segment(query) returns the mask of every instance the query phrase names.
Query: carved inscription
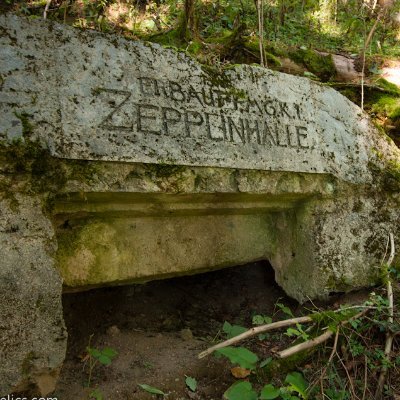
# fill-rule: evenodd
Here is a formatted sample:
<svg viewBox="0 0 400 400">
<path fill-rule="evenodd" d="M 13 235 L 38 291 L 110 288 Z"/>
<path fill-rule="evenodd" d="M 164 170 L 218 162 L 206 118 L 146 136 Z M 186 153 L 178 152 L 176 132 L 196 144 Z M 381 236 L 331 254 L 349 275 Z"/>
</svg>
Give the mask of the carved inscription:
<svg viewBox="0 0 400 400">
<path fill-rule="evenodd" d="M 312 148 L 313 144 L 306 125 L 302 120 L 302 110 L 298 104 L 284 102 L 266 97 L 261 100 L 253 100 L 237 90 L 221 90 L 205 85 L 198 91 L 190 84 L 185 86 L 173 81 L 166 81 L 145 77 L 138 77 L 134 91 L 106 88 L 98 88 L 94 92 L 108 108 L 99 125 L 100 128 L 110 131 L 130 132 L 142 135 L 178 135 L 182 137 L 202 137 L 212 141 L 221 141 L 242 144 L 252 143 L 257 145 L 271 147 L 275 146 L 304 149 Z"/>
</svg>

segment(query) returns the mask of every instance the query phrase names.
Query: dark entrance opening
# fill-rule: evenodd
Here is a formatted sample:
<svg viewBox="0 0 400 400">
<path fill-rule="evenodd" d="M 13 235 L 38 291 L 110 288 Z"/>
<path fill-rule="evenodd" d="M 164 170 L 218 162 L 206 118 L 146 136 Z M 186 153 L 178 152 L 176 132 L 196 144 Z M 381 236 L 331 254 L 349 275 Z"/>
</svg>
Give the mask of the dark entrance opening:
<svg viewBox="0 0 400 400">
<path fill-rule="evenodd" d="M 102 288 L 80 293 L 64 294 L 63 301 L 65 319 L 69 335 L 68 352 L 56 393 L 63 400 L 76 400 L 88 395 L 90 391 L 83 389 L 88 379 L 88 366 L 85 357 L 90 335 L 92 347 L 99 349 L 110 347 L 117 351 L 118 355 L 108 367 L 96 366 L 92 378 L 92 388 L 97 386 L 106 399 L 155 399 L 140 388 L 137 384 L 147 384 L 158 387 L 169 394 L 168 399 L 220 399 L 224 391 L 235 380 L 230 373 L 230 366 L 226 361 L 213 356 L 199 360 L 196 355 L 215 342 L 225 338 L 222 328 L 225 321 L 250 328 L 254 314 L 273 315 L 278 300 L 295 309 L 298 303 L 288 298 L 275 282 L 273 269 L 267 261 L 254 263 L 196 275 L 151 282 L 141 285 Z M 199 383 L 196 393 L 188 391 L 185 384 L 185 375 L 195 377 Z"/>
</svg>

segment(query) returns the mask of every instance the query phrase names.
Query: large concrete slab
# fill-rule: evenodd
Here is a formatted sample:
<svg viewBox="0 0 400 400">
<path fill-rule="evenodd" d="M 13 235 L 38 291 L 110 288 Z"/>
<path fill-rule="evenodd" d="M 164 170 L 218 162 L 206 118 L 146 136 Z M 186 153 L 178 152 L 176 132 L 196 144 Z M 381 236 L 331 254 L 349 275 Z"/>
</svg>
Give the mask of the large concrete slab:
<svg viewBox="0 0 400 400">
<path fill-rule="evenodd" d="M 332 89 L 320 86 L 305 78 L 300 78 L 255 67 L 237 66 L 223 73 L 203 67 L 185 55 L 156 45 L 126 40 L 115 35 L 102 36 L 95 32 L 81 32 L 69 27 L 10 16 L 0 16 L 5 33 L 0 40 L 3 57 L 0 73 L 3 77 L 0 99 L 3 115 L 0 133 L 9 137 L 22 136 L 23 126 L 15 114 L 19 110 L 29 115 L 41 131 L 35 134 L 45 137 L 52 156 L 79 159 L 155 163 L 317 173 L 328 173 L 352 182 L 365 182 L 371 179 L 366 166 L 371 148 L 369 141 L 370 128 L 360 109 Z"/>
</svg>

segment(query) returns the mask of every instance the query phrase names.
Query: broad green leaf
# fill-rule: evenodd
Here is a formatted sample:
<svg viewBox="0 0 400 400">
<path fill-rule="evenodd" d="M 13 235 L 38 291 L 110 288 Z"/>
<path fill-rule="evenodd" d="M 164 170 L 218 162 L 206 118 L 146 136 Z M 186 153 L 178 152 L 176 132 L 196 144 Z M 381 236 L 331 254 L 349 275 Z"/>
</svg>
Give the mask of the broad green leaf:
<svg viewBox="0 0 400 400">
<path fill-rule="evenodd" d="M 302 334 L 299 331 L 293 328 L 288 328 L 285 334 L 288 336 L 299 336 Z"/>
<path fill-rule="evenodd" d="M 269 384 L 264 386 L 261 392 L 260 397 L 261 400 L 267 400 L 274 399 L 280 396 L 280 390 L 279 388 L 275 388 L 272 384 Z"/>
<path fill-rule="evenodd" d="M 185 382 L 188 388 L 193 392 L 195 392 L 197 388 L 197 383 L 196 379 L 189 376 L 186 376 Z"/>
<path fill-rule="evenodd" d="M 163 395 L 161 396 L 166 396 L 166 394 L 160 390 L 156 388 L 146 384 L 138 384 L 139 387 L 148 392 L 152 394 Z"/>
<path fill-rule="evenodd" d="M 106 347 L 101 351 L 102 355 L 109 357 L 111 359 L 118 355 L 118 352 L 112 348 L 110 348 Z"/>
<path fill-rule="evenodd" d="M 268 365 L 272 362 L 272 357 L 269 357 L 267 358 L 260 363 L 260 368 L 263 368 Z"/>
<path fill-rule="evenodd" d="M 106 365 L 112 364 L 111 363 L 112 359 L 117 355 L 117 353 L 114 349 L 110 348 L 104 348 L 103 350 L 99 350 L 95 348 L 92 348 L 88 347 L 87 350 L 89 355 L 93 357 L 98 360 L 101 364 Z"/>
<path fill-rule="evenodd" d="M 104 365 L 110 365 L 112 361 L 110 358 L 102 354 L 97 358 L 100 363 Z"/>
<path fill-rule="evenodd" d="M 251 370 L 255 369 L 258 359 L 257 355 L 247 349 L 243 347 L 233 347 L 229 346 L 218 350 L 216 352 L 223 355 L 228 358 L 233 364 L 237 364 L 243 368 L 249 369 Z"/>
<path fill-rule="evenodd" d="M 237 325 L 231 325 L 229 322 L 225 321 L 223 325 L 223 331 L 227 334 L 227 338 L 229 339 L 247 331 L 248 330 L 244 327 Z"/>
<path fill-rule="evenodd" d="M 244 381 L 240 381 L 235 383 L 224 393 L 224 399 L 229 400 L 257 400 L 257 394 L 252 388 L 252 386 L 250 382 Z"/>
<path fill-rule="evenodd" d="M 303 73 L 305 77 L 314 78 L 319 78 L 313 73 L 308 71 L 304 71 Z"/>
<path fill-rule="evenodd" d="M 101 352 L 97 349 L 95 348 L 87 347 L 87 350 L 88 354 L 92 356 L 93 357 L 97 358 L 101 356 Z"/>
<path fill-rule="evenodd" d="M 101 400 L 103 400 L 103 396 L 102 392 L 98 389 L 96 389 L 90 393 L 89 396 L 90 399 Z"/>
<path fill-rule="evenodd" d="M 260 325 L 264 324 L 264 317 L 261 315 L 254 315 L 252 319 L 252 324 L 255 325 Z"/>
<path fill-rule="evenodd" d="M 287 315 L 291 317 L 295 317 L 294 316 L 292 312 L 289 307 L 288 307 L 281 303 L 277 303 L 276 306 L 280 308 L 282 312 L 283 312 Z"/>
<path fill-rule="evenodd" d="M 299 393 L 303 398 L 307 397 L 306 391 L 308 387 L 308 384 L 300 372 L 290 372 L 286 377 L 285 382 L 291 384 L 290 389 Z"/>
<path fill-rule="evenodd" d="M 286 388 L 282 388 L 282 390 L 280 394 L 281 398 L 284 400 L 291 400 L 292 396 L 291 396 L 290 392 L 288 392 L 287 393 Z"/>
</svg>

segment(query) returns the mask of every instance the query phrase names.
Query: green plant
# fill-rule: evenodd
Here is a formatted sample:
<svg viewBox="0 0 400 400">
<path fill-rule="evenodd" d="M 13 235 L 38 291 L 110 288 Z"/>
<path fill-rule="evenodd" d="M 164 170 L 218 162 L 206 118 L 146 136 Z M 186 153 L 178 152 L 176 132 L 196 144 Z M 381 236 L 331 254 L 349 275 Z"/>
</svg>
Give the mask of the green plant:
<svg viewBox="0 0 400 400">
<path fill-rule="evenodd" d="M 245 377 L 249 380 L 236 382 L 224 393 L 224 398 L 228 400 L 258 399 L 262 400 L 275 399 L 291 400 L 323 397 L 332 400 L 349 400 L 355 398 L 377 398 L 390 397 L 395 392 L 386 379 L 391 372 L 398 372 L 400 357 L 393 357 L 391 347 L 395 336 L 400 332 L 399 313 L 397 309 L 400 303 L 394 301 L 393 287 L 399 290 L 400 286 L 392 284 L 392 280 L 399 278 L 398 268 L 390 266 L 395 254 L 391 252 L 390 262 L 382 267 L 382 281 L 386 286 L 386 293 L 381 289 L 371 293 L 366 301 L 358 305 L 344 305 L 334 310 L 314 310 L 306 317 L 294 317 L 292 311 L 281 302 L 275 305 L 287 318 L 273 323 L 271 318 L 257 314 L 253 316 L 252 321 L 255 327 L 245 332 L 239 337 L 233 336 L 225 342 L 228 347 L 222 347 L 224 343 L 220 343 L 203 352 L 198 356 L 202 357 L 214 351 L 219 355 L 225 356 L 234 364 L 249 371 L 246 375 L 233 375 L 240 378 Z M 287 349 L 275 353 L 260 362 L 257 354 L 244 347 L 233 347 L 232 345 L 246 338 L 284 327 L 286 328 L 285 336 L 294 339 Z M 269 335 L 268 347 L 273 347 L 273 341 L 280 342 L 285 339 L 280 335 Z M 301 368 L 312 356 L 313 367 L 304 368 L 302 372 L 292 370 Z M 333 345 L 328 347 L 323 346 L 329 338 L 334 338 Z"/>
<path fill-rule="evenodd" d="M 104 399 L 102 392 L 98 389 L 94 389 L 89 395 L 89 399 L 99 400 L 103 400 L 103 397 Z"/>
<path fill-rule="evenodd" d="M 239 381 L 235 383 L 231 387 L 230 386 L 224 394 L 224 399 L 229 400 L 258 400 L 257 392 L 253 388 L 251 383 L 246 381 Z"/>
<path fill-rule="evenodd" d="M 293 313 L 288 306 L 283 305 L 285 304 L 280 303 L 276 303 L 276 307 L 277 307 L 288 317 L 294 317 Z"/>
<path fill-rule="evenodd" d="M 195 392 L 197 388 L 197 380 L 195 378 L 185 375 L 185 383 L 188 388 L 193 392 Z"/>
<path fill-rule="evenodd" d="M 166 396 L 166 394 L 162 391 L 159 389 L 149 385 L 145 384 L 138 384 L 139 387 L 149 393 L 156 395 Z"/>
<path fill-rule="evenodd" d="M 106 366 L 110 365 L 112 361 L 117 355 L 117 351 L 111 348 L 107 347 L 100 350 L 91 346 L 91 340 L 93 336 L 92 334 L 89 339 L 89 343 L 86 349 L 87 353 L 88 371 L 88 376 L 87 387 L 91 387 L 92 376 L 94 368 L 99 364 Z"/>
<path fill-rule="evenodd" d="M 302 325 L 301 325 L 297 323 L 296 326 L 297 329 L 292 328 L 288 328 L 286 332 L 286 335 L 290 337 L 294 337 L 292 336 L 298 337 L 306 341 L 310 338 L 309 334 L 304 331 Z"/>
<path fill-rule="evenodd" d="M 246 348 L 242 347 L 234 347 L 228 346 L 221 349 L 217 350 L 217 354 L 220 354 L 228 358 L 233 364 L 237 364 L 241 367 L 246 369 L 253 370 L 256 368 L 256 364 L 258 361 L 258 356 Z"/>
<path fill-rule="evenodd" d="M 227 336 L 228 339 L 239 335 L 240 334 L 248 330 L 247 329 L 247 328 L 237 325 L 231 325 L 229 322 L 225 321 L 222 328 L 223 332 L 225 332 Z"/>
<path fill-rule="evenodd" d="M 292 400 L 307 399 L 307 392 L 308 384 L 301 373 L 297 372 L 290 372 L 286 377 L 284 382 L 285 384 L 280 387 L 275 387 L 272 383 L 264 385 L 259 394 L 257 392 L 253 387 L 252 383 L 247 381 L 239 381 L 230 386 L 224 394 L 224 398 L 227 400 L 266 400 L 275 399 Z"/>
</svg>

